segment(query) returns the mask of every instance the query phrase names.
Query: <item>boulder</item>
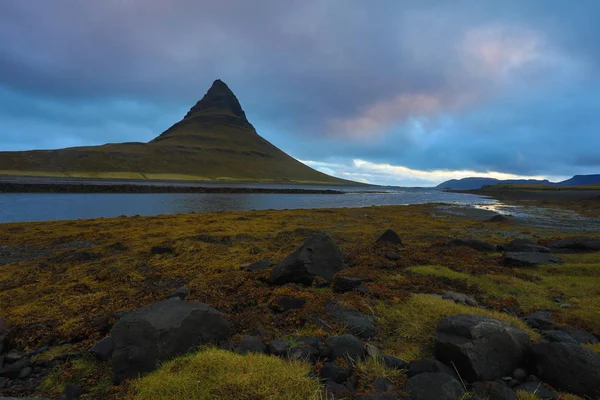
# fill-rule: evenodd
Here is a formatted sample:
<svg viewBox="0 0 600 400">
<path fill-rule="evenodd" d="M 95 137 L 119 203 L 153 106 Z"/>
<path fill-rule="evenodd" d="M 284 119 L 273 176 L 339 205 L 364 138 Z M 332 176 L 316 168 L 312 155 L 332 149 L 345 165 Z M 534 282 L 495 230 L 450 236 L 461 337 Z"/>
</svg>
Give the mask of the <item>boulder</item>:
<svg viewBox="0 0 600 400">
<path fill-rule="evenodd" d="M 327 339 L 325 345 L 325 355 L 332 360 L 343 359 L 350 362 L 357 361 L 365 356 L 365 346 L 361 340 L 355 336 L 349 334 L 345 334 L 340 336 L 332 336 Z"/>
<path fill-rule="evenodd" d="M 237 350 L 242 354 L 254 353 L 263 354 L 267 353 L 268 348 L 260 336 L 246 335 L 241 341 Z"/>
<path fill-rule="evenodd" d="M 394 251 L 386 251 L 384 255 L 386 259 L 390 260 L 391 261 L 397 261 L 400 257 L 398 253 Z"/>
<path fill-rule="evenodd" d="M 473 384 L 471 388 L 473 393 L 481 399 L 494 400 L 517 400 L 517 396 L 515 391 L 505 384 L 500 382 L 492 381 L 486 382 L 477 382 Z"/>
<path fill-rule="evenodd" d="M 600 238 L 588 237 L 574 237 L 572 238 L 552 241 L 548 245 L 553 251 L 560 252 L 581 252 L 600 251 Z"/>
<path fill-rule="evenodd" d="M 311 336 L 306 337 L 300 337 L 295 340 L 296 343 L 293 347 L 289 349 L 289 355 L 291 359 L 307 361 L 316 361 L 322 356 L 324 348 L 322 342 L 319 338 Z"/>
<path fill-rule="evenodd" d="M 352 373 L 352 368 L 348 365 L 341 365 L 334 361 L 333 362 L 329 362 L 323 365 L 320 372 L 320 377 L 325 380 L 331 380 L 337 383 L 342 383 L 346 381 L 350 377 Z"/>
<path fill-rule="evenodd" d="M 408 379 L 404 389 L 410 396 L 410 400 L 456 400 L 461 398 L 464 394 L 464 390 L 460 382 L 452 376 L 442 373 L 422 373 Z"/>
<path fill-rule="evenodd" d="M 189 296 L 190 292 L 190 290 L 186 288 L 182 287 L 181 287 L 170 293 L 167 296 L 168 299 L 173 298 L 178 298 L 182 300 Z"/>
<path fill-rule="evenodd" d="M 441 362 L 437 360 L 429 359 L 424 359 L 422 360 L 414 360 L 408 363 L 407 369 L 407 375 L 409 378 L 423 373 L 442 373 L 450 375 L 455 376 L 455 372 L 452 368 Z"/>
<path fill-rule="evenodd" d="M 371 394 L 367 394 L 356 397 L 355 396 L 355 400 L 398 400 L 405 399 L 404 397 L 400 397 L 400 395 L 392 393 L 373 393 Z"/>
<path fill-rule="evenodd" d="M 388 368 L 399 370 L 406 370 L 408 367 L 409 363 L 401 359 L 392 356 L 386 355 L 385 354 L 382 358 L 384 365 Z"/>
<path fill-rule="evenodd" d="M 90 353 L 97 359 L 101 361 L 108 361 L 111 357 L 113 353 L 115 345 L 114 340 L 112 337 L 109 336 L 104 338 L 98 342 L 90 349 Z"/>
<path fill-rule="evenodd" d="M 336 302 L 330 302 L 325 307 L 325 314 L 330 317 L 332 323 L 337 324 L 341 326 L 345 326 L 346 331 L 359 337 L 364 339 L 368 339 L 374 337 L 376 333 L 376 330 L 373 318 L 356 310 L 343 307 Z"/>
<path fill-rule="evenodd" d="M 482 241 L 474 239 L 458 238 L 460 239 L 454 239 L 447 242 L 446 245 L 450 247 L 467 247 L 471 248 L 480 252 L 494 252 L 498 249 L 495 245 Z"/>
<path fill-rule="evenodd" d="M 472 297 L 462 293 L 459 293 L 451 291 L 446 291 L 441 296 L 443 299 L 452 301 L 456 303 L 472 306 L 476 307 L 477 305 L 478 307 L 478 302 Z"/>
<path fill-rule="evenodd" d="M 568 334 L 580 344 L 598 344 L 599 340 L 592 334 L 588 332 L 574 328 L 570 327 L 565 327 L 561 326 L 561 327 L 556 328 Z"/>
<path fill-rule="evenodd" d="M 335 274 L 344 268 L 344 265 L 341 252 L 334 240 L 328 233 L 319 233 L 311 238 L 289 255 L 280 263 L 274 267 L 269 279 L 271 283 L 280 285 L 288 283 L 299 283 L 305 285 L 311 285 L 315 278 L 319 277 L 327 282 L 331 282 L 334 278 Z"/>
<path fill-rule="evenodd" d="M 516 239 L 502 246 L 503 250 L 507 252 L 529 252 L 550 253 L 550 248 L 542 246 L 529 240 L 525 239 Z"/>
<path fill-rule="evenodd" d="M 291 345 L 290 341 L 283 339 L 275 339 L 268 345 L 268 350 L 270 354 L 275 356 L 282 357 L 287 356 L 289 350 L 291 346 Z"/>
<path fill-rule="evenodd" d="M 535 394 L 537 398 L 545 400 L 554 400 L 558 399 L 557 393 L 553 390 L 545 385 L 541 382 L 526 382 L 518 385 L 514 388 L 517 391 L 521 391 L 526 392 L 531 394 Z"/>
<path fill-rule="evenodd" d="M 403 246 L 402 242 L 398 234 L 394 231 L 390 229 L 388 229 L 376 240 L 376 244 L 390 244 L 394 245 Z"/>
<path fill-rule="evenodd" d="M 436 331 L 435 344 L 435 354 L 437 359 L 448 364 L 454 363 L 462 378 L 470 382 L 495 380 L 510 374 L 521 362 L 528 352 L 530 339 L 528 333 L 506 322 L 492 318 L 478 315 L 460 315 L 443 318 L 439 323 Z"/>
<path fill-rule="evenodd" d="M 198 346 L 211 343 L 217 343 L 227 338 L 230 332 L 229 322 L 217 311 L 205 304 L 197 302 L 184 302 L 178 299 L 169 299 L 150 305 L 129 313 L 116 322 L 111 331 L 111 336 L 114 340 L 115 348 L 112 357 L 112 365 L 115 382 L 119 383 L 126 378 L 136 377 L 140 374 L 154 370 L 159 363 L 178 355 L 183 354 Z"/>
<path fill-rule="evenodd" d="M 306 303 L 306 299 L 289 296 L 285 295 L 281 295 L 272 300 L 269 304 L 269 308 L 274 311 L 279 312 L 284 312 L 290 310 L 302 308 Z"/>
<path fill-rule="evenodd" d="M 334 278 L 332 286 L 332 290 L 337 293 L 341 293 L 348 292 L 354 290 L 367 280 L 363 278 L 350 276 L 342 276 L 338 275 Z"/>
<path fill-rule="evenodd" d="M 6 363 L 0 372 L 0 377 L 5 377 L 13 379 L 19 378 L 20 374 L 22 370 L 31 366 L 31 362 L 28 358 L 24 358 L 11 364 Z"/>
<path fill-rule="evenodd" d="M 534 329 L 541 330 L 547 330 L 555 328 L 557 325 L 554 321 L 551 313 L 547 311 L 538 311 L 526 316 L 522 318 L 528 325 Z"/>
<path fill-rule="evenodd" d="M 374 390 L 378 393 L 390 393 L 395 391 L 396 387 L 396 386 L 393 381 L 388 378 L 384 377 L 378 377 L 373 384 L 373 386 Z"/>
<path fill-rule="evenodd" d="M 324 389 L 326 393 L 325 399 L 329 400 L 344 399 L 348 399 L 352 392 L 345 386 L 332 380 L 326 380 L 324 384 Z"/>
<path fill-rule="evenodd" d="M 554 264 L 562 264 L 563 262 L 561 259 L 553 255 L 545 253 L 529 252 L 507 252 L 503 254 L 502 264 L 507 267 L 535 267 L 539 265 Z"/>
<path fill-rule="evenodd" d="M 548 341 L 553 342 L 558 342 L 578 344 L 577 340 L 576 340 L 568 334 L 565 332 L 558 330 L 549 330 L 542 332 L 543 337 Z"/>
<path fill-rule="evenodd" d="M 572 343 L 552 342 L 541 341 L 532 347 L 532 356 L 537 376 L 557 389 L 576 394 L 583 397 L 600 398 L 600 355 L 584 347 Z"/>
</svg>

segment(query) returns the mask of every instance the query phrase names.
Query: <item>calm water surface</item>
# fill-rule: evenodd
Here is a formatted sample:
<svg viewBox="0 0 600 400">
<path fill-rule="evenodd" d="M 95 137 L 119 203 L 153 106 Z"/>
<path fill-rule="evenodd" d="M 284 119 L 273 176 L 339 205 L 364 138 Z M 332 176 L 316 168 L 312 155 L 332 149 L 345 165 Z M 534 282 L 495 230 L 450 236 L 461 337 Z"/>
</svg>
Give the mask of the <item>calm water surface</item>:
<svg viewBox="0 0 600 400">
<path fill-rule="evenodd" d="M 402 205 L 439 202 L 454 204 L 477 205 L 494 204 L 495 200 L 480 196 L 444 192 L 431 189 L 376 187 L 345 188 L 330 187 L 335 190 L 353 191 L 353 193 L 341 194 L 175 194 L 168 193 L 156 194 L 11 194 L 0 194 L 0 222 L 10 222 L 60 220 L 106 217 L 170 214 L 195 212 L 200 213 L 220 211 L 234 211 L 280 209 L 365 207 L 375 205 Z M 279 185 L 260 185 L 261 187 L 286 187 Z M 365 193 L 374 190 L 383 191 L 382 193 Z"/>
</svg>

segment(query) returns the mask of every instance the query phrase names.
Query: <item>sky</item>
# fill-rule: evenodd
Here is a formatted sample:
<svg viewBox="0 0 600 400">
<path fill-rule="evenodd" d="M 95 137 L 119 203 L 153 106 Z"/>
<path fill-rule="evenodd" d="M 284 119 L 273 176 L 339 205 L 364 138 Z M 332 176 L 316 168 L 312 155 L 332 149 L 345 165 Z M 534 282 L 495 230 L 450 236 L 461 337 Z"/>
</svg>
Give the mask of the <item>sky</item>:
<svg viewBox="0 0 600 400">
<path fill-rule="evenodd" d="M 576 174 L 600 173 L 600 1 L 594 0 L 447 0 L 327 0 L 223 0 L 114 0 L 92 1 L 66 0 L 3 0 L 0 9 L 0 150 L 47 149 L 114 142 L 149 141 L 181 119 L 217 78 L 224 80 L 237 96 L 258 133 L 294 157 L 319 170 L 348 179 L 388 185 L 431 186 L 448 179 L 475 176 L 563 179 Z"/>
</svg>

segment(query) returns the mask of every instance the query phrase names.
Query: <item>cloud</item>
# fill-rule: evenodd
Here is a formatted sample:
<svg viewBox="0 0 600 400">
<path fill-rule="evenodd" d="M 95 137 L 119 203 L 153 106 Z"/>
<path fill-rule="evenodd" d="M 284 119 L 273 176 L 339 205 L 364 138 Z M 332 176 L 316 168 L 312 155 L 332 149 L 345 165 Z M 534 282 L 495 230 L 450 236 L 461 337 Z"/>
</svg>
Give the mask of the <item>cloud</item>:
<svg viewBox="0 0 600 400">
<path fill-rule="evenodd" d="M 352 160 L 363 160 L 379 165 L 404 166 L 412 170 L 496 171 L 518 175 L 563 175 L 598 172 L 600 165 L 595 149 L 600 147 L 600 122 L 596 117 L 600 96 L 600 28 L 596 20 L 600 6 L 595 0 L 579 0 L 576 7 L 565 2 L 469 0 L 387 1 L 332 0 L 225 2 L 202 0 L 143 0 L 87 2 L 30 0 L 0 3 L 0 36 L 11 39 L 0 43 L 0 149 L 22 149 L 102 143 L 110 141 L 148 141 L 179 119 L 202 96 L 214 78 L 223 78 L 233 89 L 259 133 L 298 158 L 352 166 Z"/>
</svg>

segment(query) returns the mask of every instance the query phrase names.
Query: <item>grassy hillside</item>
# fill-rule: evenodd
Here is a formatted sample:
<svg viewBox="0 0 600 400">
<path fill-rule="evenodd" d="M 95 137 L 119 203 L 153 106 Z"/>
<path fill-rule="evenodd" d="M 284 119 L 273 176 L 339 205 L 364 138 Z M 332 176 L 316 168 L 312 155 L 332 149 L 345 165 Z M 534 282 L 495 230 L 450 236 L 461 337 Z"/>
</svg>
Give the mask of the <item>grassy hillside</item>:
<svg viewBox="0 0 600 400">
<path fill-rule="evenodd" d="M 9 175 L 110 178 L 223 180 L 345 184 L 352 183 L 319 172 L 294 159 L 257 134 L 254 128 L 247 120 L 236 97 L 222 81 L 216 81 L 201 101 L 197 103 L 183 119 L 149 143 L 127 143 L 53 150 L 14 152 L 0 152 L 0 173 Z"/>
</svg>

